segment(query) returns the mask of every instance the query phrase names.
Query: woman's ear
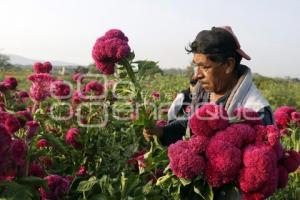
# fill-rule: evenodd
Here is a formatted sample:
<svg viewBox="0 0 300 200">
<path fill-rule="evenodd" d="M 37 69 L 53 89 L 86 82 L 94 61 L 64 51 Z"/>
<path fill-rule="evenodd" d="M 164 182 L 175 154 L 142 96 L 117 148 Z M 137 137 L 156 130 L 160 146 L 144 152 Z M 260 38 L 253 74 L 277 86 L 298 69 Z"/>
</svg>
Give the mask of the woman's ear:
<svg viewBox="0 0 300 200">
<path fill-rule="evenodd" d="M 235 62 L 236 62 L 234 58 L 230 57 L 230 59 L 229 57 L 225 63 L 226 64 L 226 68 L 225 72 L 226 74 L 230 74 L 233 73 L 235 66 Z"/>
</svg>

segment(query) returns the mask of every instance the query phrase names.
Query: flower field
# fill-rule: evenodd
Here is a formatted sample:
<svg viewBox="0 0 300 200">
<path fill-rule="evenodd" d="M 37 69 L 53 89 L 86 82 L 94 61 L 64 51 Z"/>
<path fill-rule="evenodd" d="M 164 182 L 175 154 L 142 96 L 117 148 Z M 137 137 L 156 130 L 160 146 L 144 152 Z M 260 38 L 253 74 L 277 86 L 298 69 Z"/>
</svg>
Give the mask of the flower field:
<svg viewBox="0 0 300 200">
<path fill-rule="evenodd" d="M 162 73 L 156 62 L 144 60 L 136 60 L 133 51 L 128 44 L 129 39 L 121 31 L 112 29 L 97 39 L 91 50 L 91 55 L 95 62 L 94 70 L 87 73 L 75 72 L 65 76 L 54 74 L 51 62 L 35 63 L 31 70 L 15 71 L 1 71 L 0 78 L 0 199 L 82 199 L 86 200 L 103 199 L 141 200 L 146 199 L 220 199 L 224 193 L 228 199 L 297 199 L 300 195 L 300 139 L 300 83 L 296 81 L 255 76 L 254 82 L 269 101 L 274 111 L 275 125 L 263 126 L 256 112 L 241 107 L 235 111 L 234 118 L 230 120 L 223 106 L 205 104 L 189 118 L 190 134 L 168 147 L 162 146 L 156 137 L 149 143 L 143 137 L 143 129 L 166 125 L 167 121 L 167 112 L 176 94 L 189 87 L 189 71 L 182 73 Z"/>
</svg>

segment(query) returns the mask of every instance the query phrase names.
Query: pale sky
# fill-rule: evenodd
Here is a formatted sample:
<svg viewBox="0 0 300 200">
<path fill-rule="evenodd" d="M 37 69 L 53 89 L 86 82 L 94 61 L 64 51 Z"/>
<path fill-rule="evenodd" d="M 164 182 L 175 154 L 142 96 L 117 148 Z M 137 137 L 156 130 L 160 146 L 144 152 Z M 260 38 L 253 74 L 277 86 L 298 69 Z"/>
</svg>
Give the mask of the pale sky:
<svg viewBox="0 0 300 200">
<path fill-rule="evenodd" d="M 191 60 L 191 55 L 187 55 L 184 49 L 195 37 L 198 32 L 204 29 L 209 29 L 213 26 L 231 25 L 239 40 L 243 50 L 251 56 L 252 60 L 243 62 L 255 72 L 268 76 L 277 76 L 281 77 L 288 76 L 300 78 L 300 27 L 300 0 L 254 0 L 250 1 L 230 0 L 115 0 L 0 0 L 0 53 L 15 54 L 30 58 L 44 60 L 59 60 L 86 65 L 92 62 L 91 49 L 96 39 L 110 29 L 115 28 L 121 29 L 129 38 L 129 44 L 136 54 L 137 58 L 158 61 L 161 68 L 185 68 Z"/>
</svg>

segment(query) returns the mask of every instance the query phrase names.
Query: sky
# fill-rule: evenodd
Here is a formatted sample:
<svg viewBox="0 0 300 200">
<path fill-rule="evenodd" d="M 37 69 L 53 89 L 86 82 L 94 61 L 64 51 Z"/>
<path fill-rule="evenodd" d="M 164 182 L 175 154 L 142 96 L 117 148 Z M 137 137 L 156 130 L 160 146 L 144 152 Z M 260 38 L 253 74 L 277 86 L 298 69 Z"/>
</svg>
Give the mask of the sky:
<svg viewBox="0 0 300 200">
<path fill-rule="evenodd" d="M 34 59 L 45 60 L 58 60 L 85 65 L 92 63 L 91 51 L 96 39 L 112 28 L 120 29 L 128 36 L 131 49 L 135 52 L 137 59 L 145 59 L 158 61 L 161 68 L 186 68 L 192 60 L 192 55 L 185 52 L 185 47 L 192 42 L 199 31 L 216 26 L 230 25 L 237 36 L 243 50 L 251 56 L 252 60 L 241 62 L 251 68 L 253 72 L 272 77 L 284 77 L 288 76 L 300 78 L 300 22 L 300 0 L 254 0 L 250 1 L 228 0 L 105 0 L 0 0 L 0 53 L 7 54 L 15 54 Z"/>
</svg>

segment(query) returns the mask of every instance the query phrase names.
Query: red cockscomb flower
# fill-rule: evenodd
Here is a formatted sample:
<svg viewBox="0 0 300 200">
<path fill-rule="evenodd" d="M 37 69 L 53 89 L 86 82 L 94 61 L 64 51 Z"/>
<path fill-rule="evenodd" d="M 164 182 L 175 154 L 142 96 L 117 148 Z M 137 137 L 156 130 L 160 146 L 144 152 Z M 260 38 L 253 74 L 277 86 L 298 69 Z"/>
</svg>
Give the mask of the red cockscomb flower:
<svg viewBox="0 0 300 200">
<path fill-rule="evenodd" d="M 92 56 L 95 61 L 97 69 L 101 71 L 104 75 L 105 74 L 109 75 L 114 73 L 115 62 L 116 63 L 122 59 L 130 54 L 130 48 L 128 45 L 128 39 L 121 30 L 113 29 L 105 33 L 105 35 L 97 39 L 96 43 L 94 45 L 92 52 Z"/>
<path fill-rule="evenodd" d="M 200 135 L 196 135 L 192 137 L 188 140 L 188 144 L 191 151 L 192 152 L 196 154 L 200 154 L 204 152 L 205 151 L 210 139 L 208 137 Z"/>
<path fill-rule="evenodd" d="M 81 146 L 81 144 L 77 141 L 80 134 L 80 132 L 78 128 L 72 128 L 68 130 L 66 134 L 65 140 L 67 144 L 71 145 L 76 148 L 80 148 Z"/>
<path fill-rule="evenodd" d="M 12 90 L 16 89 L 16 88 L 18 84 L 18 83 L 15 77 L 8 76 L 6 77 L 5 78 L 3 82 L 4 86 L 8 89 Z"/>
<path fill-rule="evenodd" d="M 42 199 L 47 199 L 56 200 L 60 199 L 65 195 L 67 194 L 69 187 L 69 183 L 68 179 L 66 179 L 60 176 L 56 175 L 50 175 L 44 178 L 47 182 L 49 190 L 50 191 L 45 191 L 42 187 L 41 189 L 41 193 Z"/>
<path fill-rule="evenodd" d="M 174 174 L 178 177 L 183 178 L 190 179 L 199 175 L 204 171 L 206 163 L 202 156 L 200 156 L 189 151 L 190 150 L 185 149 L 185 150 L 170 159 L 170 167 Z"/>
<path fill-rule="evenodd" d="M 70 95 L 71 93 L 71 89 L 70 85 L 61 80 L 58 80 L 51 83 L 51 93 L 55 98 L 60 99 L 67 99 L 71 97 Z"/>
<path fill-rule="evenodd" d="M 85 92 L 90 93 L 92 93 L 98 96 L 103 94 L 104 90 L 104 86 L 100 83 L 96 81 L 90 81 L 85 87 Z"/>
<path fill-rule="evenodd" d="M 26 157 L 27 150 L 27 146 L 23 140 L 17 139 L 15 140 L 13 140 L 10 147 L 11 156 L 12 160 L 16 162 L 16 164 L 20 165 L 24 165 Z"/>
<path fill-rule="evenodd" d="M 214 135 L 216 131 L 224 129 L 229 125 L 228 116 L 228 115 L 224 107 L 218 105 L 212 104 L 206 104 L 204 105 L 198 109 L 196 111 L 191 117 L 189 120 L 189 126 L 191 129 L 193 134 L 198 135 L 202 135 L 210 137 Z"/>
<path fill-rule="evenodd" d="M 274 113 L 274 116 L 276 124 L 279 128 L 286 128 L 291 119 L 291 113 L 296 112 L 296 109 L 292 107 L 286 106 L 281 106 L 283 107 L 279 107 Z"/>
</svg>

